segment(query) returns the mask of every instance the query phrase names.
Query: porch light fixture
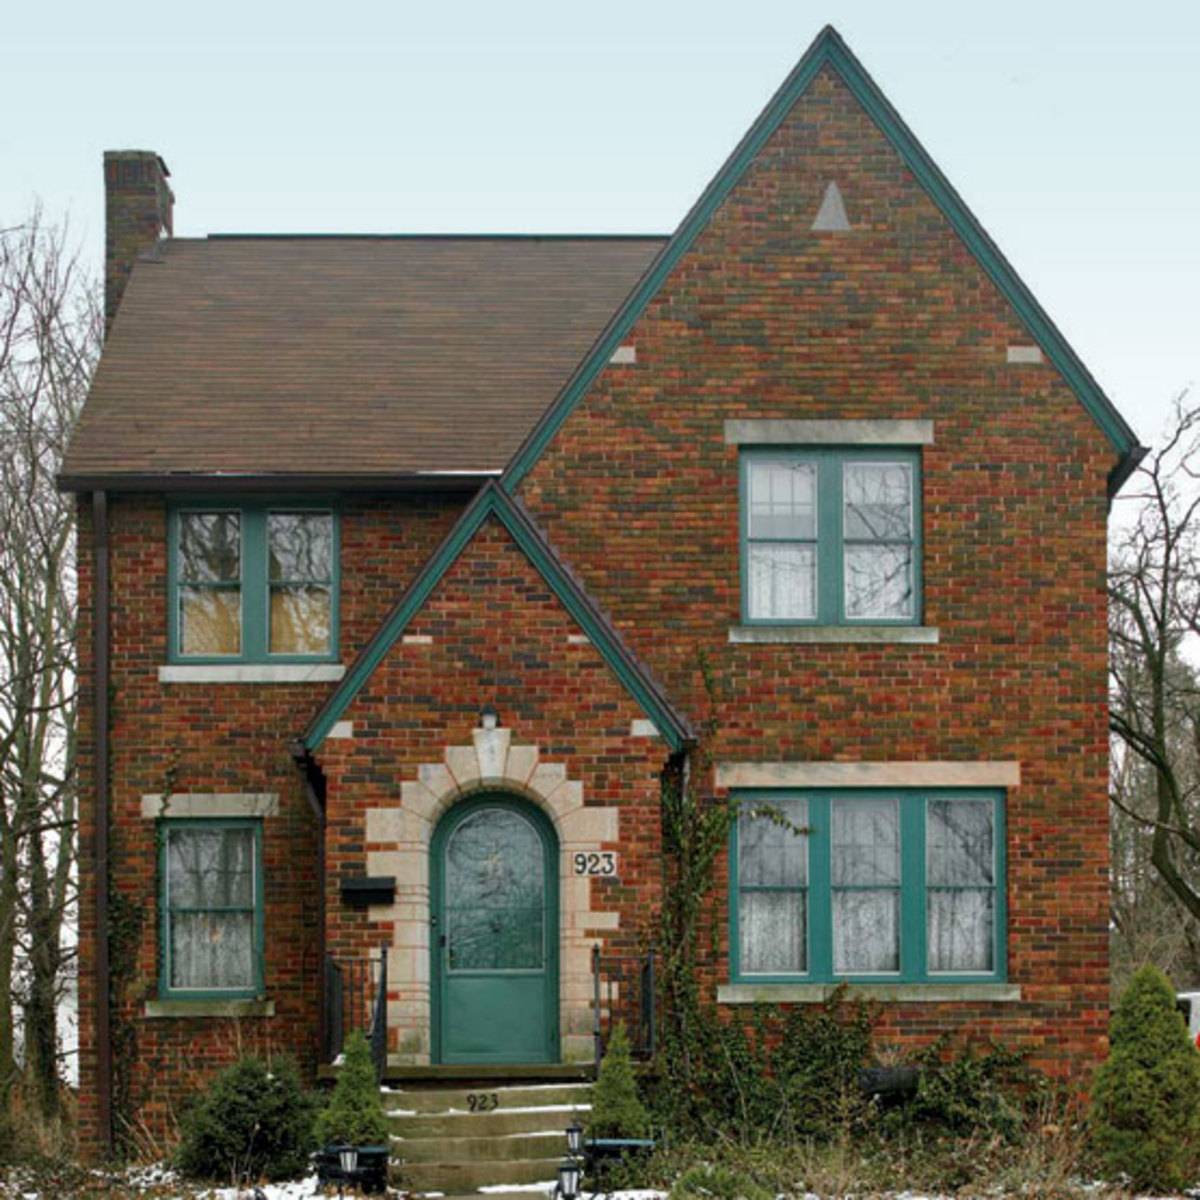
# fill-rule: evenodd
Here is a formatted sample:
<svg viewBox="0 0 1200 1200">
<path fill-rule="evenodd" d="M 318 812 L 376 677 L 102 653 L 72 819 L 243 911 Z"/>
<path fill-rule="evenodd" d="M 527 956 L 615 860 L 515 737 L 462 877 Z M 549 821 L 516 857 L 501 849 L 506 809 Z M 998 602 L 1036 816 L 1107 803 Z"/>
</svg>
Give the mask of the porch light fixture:
<svg viewBox="0 0 1200 1200">
<path fill-rule="evenodd" d="M 558 1194 L 565 1200 L 575 1200 L 579 1193 L 581 1174 L 579 1165 L 573 1161 L 565 1161 L 558 1167 Z"/>
<path fill-rule="evenodd" d="M 493 705 L 487 703 L 480 712 L 480 727 L 485 730 L 491 731 L 496 729 L 499 725 L 499 716 L 497 711 Z"/>
<path fill-rule="evenodd" d="M 576 1119 L 567 1127 L 566 1132 L 569 1154 L 576 1159 L 581 1155 L 582 1147 L 583 1129 Z"/>
</svg>

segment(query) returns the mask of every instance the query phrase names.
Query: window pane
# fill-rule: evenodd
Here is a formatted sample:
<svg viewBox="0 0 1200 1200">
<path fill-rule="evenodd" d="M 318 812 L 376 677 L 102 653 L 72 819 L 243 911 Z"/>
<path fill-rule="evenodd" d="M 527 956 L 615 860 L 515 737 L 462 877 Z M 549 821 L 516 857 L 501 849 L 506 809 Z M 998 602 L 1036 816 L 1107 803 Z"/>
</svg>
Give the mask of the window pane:
<svg viewBox="0 0 1200 1200">
<path fill-rule="evenodd" d="M 899 892 L 892 890 L 834 891 L 833 899 L 834 971 L 839 974 L 894 972 L 899 970 Z"/>
<path fill-rule="evenodd" d="M 180 653 L 184 655 L 229 655 L 241 653 L 241 592 L 239 587 L 185 587 L 180 587 L 179 632 Z"/>
<path fill-rule="evenodd" d="M 739 896 L 738 921 L 740 948 L 740 971 L 744 973 L 771 974 L 799 973 L 807 970 L 806 941 L 806 894 L 802 891 L 772 891 L 768 892 L 744 892 Z"/>
<path fill-rule="evenodd" d="M 179 516 L 179 552 L 178 575 L 182 582 L 236 582 L 240 576 L 240 516 L 236 513 L 203 513 L 185 512 Z"/>
<path fill-rule="evenodd" d="M 255 842 L 254 832 L 251 828 L 173 829 L 167 835 L 168 902 L 171 908 L 254 907 L 254 864 Z"/>
<path fill-rule="evenodd" d="M 912 533 L 911 496 L 912 492 L 912 471 L 910 465 L 902 463 L 846 463 L 844 469 L 844 537 L 852 540 L 908 541 Z"/>
<path fill-rule="evenodd" d="M 899 810 L 895 798 L 835 800 L 832 807 L 832 881 L 834 885 L 869 886 L 900 886 Z"/>
<path fill-rule="evenodd" d="M 991 800 L 930 800 L 927 806 L 927 883 L 931 885 L 952 886 L 991 885 L 994 881 L 993 826 L 994 810 Z"/>
<path fill-rule="evenodd" d="M 816 609 L 816 565 L 815 546 L 752 544 L 749 548 L 749 617 L 759 619 L 813 619 Z"/>
<path fill-rule="evenodd" d="M 739 813 L 738 830 L 739 857 L 738 878 L 740 886 L 804 886 L 807 882 L 807 835 L 777 823 L 767 816 L 755 816 L 752 807 Z M 807 824 L 807 802 L 803 799 L 789 798 L 771 801 L 770 806 L 795 829 L 804 829 Z"/>
<path fill-rule="evenodd" d="M 273 512 L 268 515 L 269 573 L 270 580 L 328 582 L 332 577 L 333 520 L 330 513 L 289 513 Z"/>
<path fill-rule="evenodd" d="M 914 614 L 914 596 L 912 580 L 912 550 L 910 546 L 860 545 L 845 546 L 845 604 L 847 617 L 911 618 Z"/>
<path fill-rule="evenodd" d="M 816 537 L 816 465 L 810 462 L 752 461 L 749 465 L 749 491 L 750 507 L 748 533 L 751 538 L 811 539 Z"/>
<path fill-rule="evenodd" d="M 928 894 L 927 942 L 928 968 L 931 972 L 966 971 L 989 973 L 994 970 L 994 895 L 992 889 L 931 890 Z"/>
<path fill-rule="evenodd" d="M 253 913 L 176 913 L 171 915 L 170 986 L 174 988 L 219 989 L 246 989 L 255 986 L 253 959 Z"/>
<path fill-rule="evenodd" d="M 331 592 L 327 586 L 272 586 L 270 590 L 270 652 L 303 655 L 328 653 L 331 646 Z"/>
</svg>

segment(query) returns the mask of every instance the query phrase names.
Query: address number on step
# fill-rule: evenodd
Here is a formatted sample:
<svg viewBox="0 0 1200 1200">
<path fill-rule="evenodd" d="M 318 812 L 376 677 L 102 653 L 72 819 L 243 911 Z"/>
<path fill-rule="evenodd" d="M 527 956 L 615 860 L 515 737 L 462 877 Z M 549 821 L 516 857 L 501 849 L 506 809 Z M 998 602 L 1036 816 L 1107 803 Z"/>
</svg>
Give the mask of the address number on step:
<svg viewBox="0 0 1200 1200">
<path fill-rule="evenodd" d="M 617 856 L 615 852 L 578 852 L 572 855 L 574 874 L 578 876 L 591 876 L 612 877 L 617 874 Z"/>
</svg>

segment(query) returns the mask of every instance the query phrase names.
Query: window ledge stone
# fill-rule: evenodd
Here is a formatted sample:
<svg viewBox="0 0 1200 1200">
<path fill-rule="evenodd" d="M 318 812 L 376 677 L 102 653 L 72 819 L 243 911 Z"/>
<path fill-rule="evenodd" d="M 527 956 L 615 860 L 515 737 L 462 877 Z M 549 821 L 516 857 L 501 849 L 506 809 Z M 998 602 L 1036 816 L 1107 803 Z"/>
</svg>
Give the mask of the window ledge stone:
<svg viewBox="0 0 1200 1200">
<path fill-rule="evenodd" d="M 271 1017 L 275 1015 L 275 1006 L 272 1000 L 247 998 L 235 999 L 217 999 L 192 1000 L 176 999 L 146 1001 L 143 1015 L 147 1018 L 236 1018 Z"/>
<path fill-rule="evenodd" d="M 1019 984 L 1005 983 L 958 983 L 947 981 L 931 983 L 872 983 L 848 984 L 845 988 L 845 998 L 887 1003 L 958 1002 L 1016 1002 L 1021 1000 L 1022 991 Z M 738 983 L 719 986 L 717 995 L 718 1003 L 733 1005 L 764 1003 L 822 1003 L 831 997 L 839 984 Z"/>
<path fill-rule="evenodd" d="M 937 644 L 940 640 L 938 627 L 931 626 L 888 625 L 788 625 L 734 626 L 729 629 L 728 639 L 731 644 Z"/>
<path fill-rule="evenodd" d="M 233 663 L 199 664 L 175 663 L 161 665 L 158 669 L 159 682 L 177 684 L 312 683 L 341 681 L 347 668 L 342 663 Z"/>
</svg>

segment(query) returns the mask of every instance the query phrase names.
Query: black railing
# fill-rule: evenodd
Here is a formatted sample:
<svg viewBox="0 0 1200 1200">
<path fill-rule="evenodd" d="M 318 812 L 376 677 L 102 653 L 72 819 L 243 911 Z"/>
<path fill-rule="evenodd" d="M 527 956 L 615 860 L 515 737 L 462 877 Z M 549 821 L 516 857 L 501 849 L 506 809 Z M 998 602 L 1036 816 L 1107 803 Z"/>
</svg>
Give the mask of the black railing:
<svg viewBox="0 0 1200 1200">
<path fill-rule="evenodd" d="M 655 997 L 656 991 L 654 950 L 638 956 L 602 955 L 599 945 L 594 945 L 592 953 L 593 1000 L 593 1033 L 595 1062 L 598 1069 L 613 1028 L 623 1022 L 629 1039 L 632 1053 L 635 1058 L 646 1060 L 654 1058 L 656 1043 Z"/>
<path fill-rule="evenodd" d="M 387 1059 L 387 973 L 388 949 L 385 945 L 380 948 L 379 958 L 340 960 L 329 954 L 325 958 L 322 1049 L 325 1061 L 333 1064 L 343 1052 L 346 1035 L 360 1029 L 367 1037 L 378 1078 L 382 1078 Z"/>
</svg>

